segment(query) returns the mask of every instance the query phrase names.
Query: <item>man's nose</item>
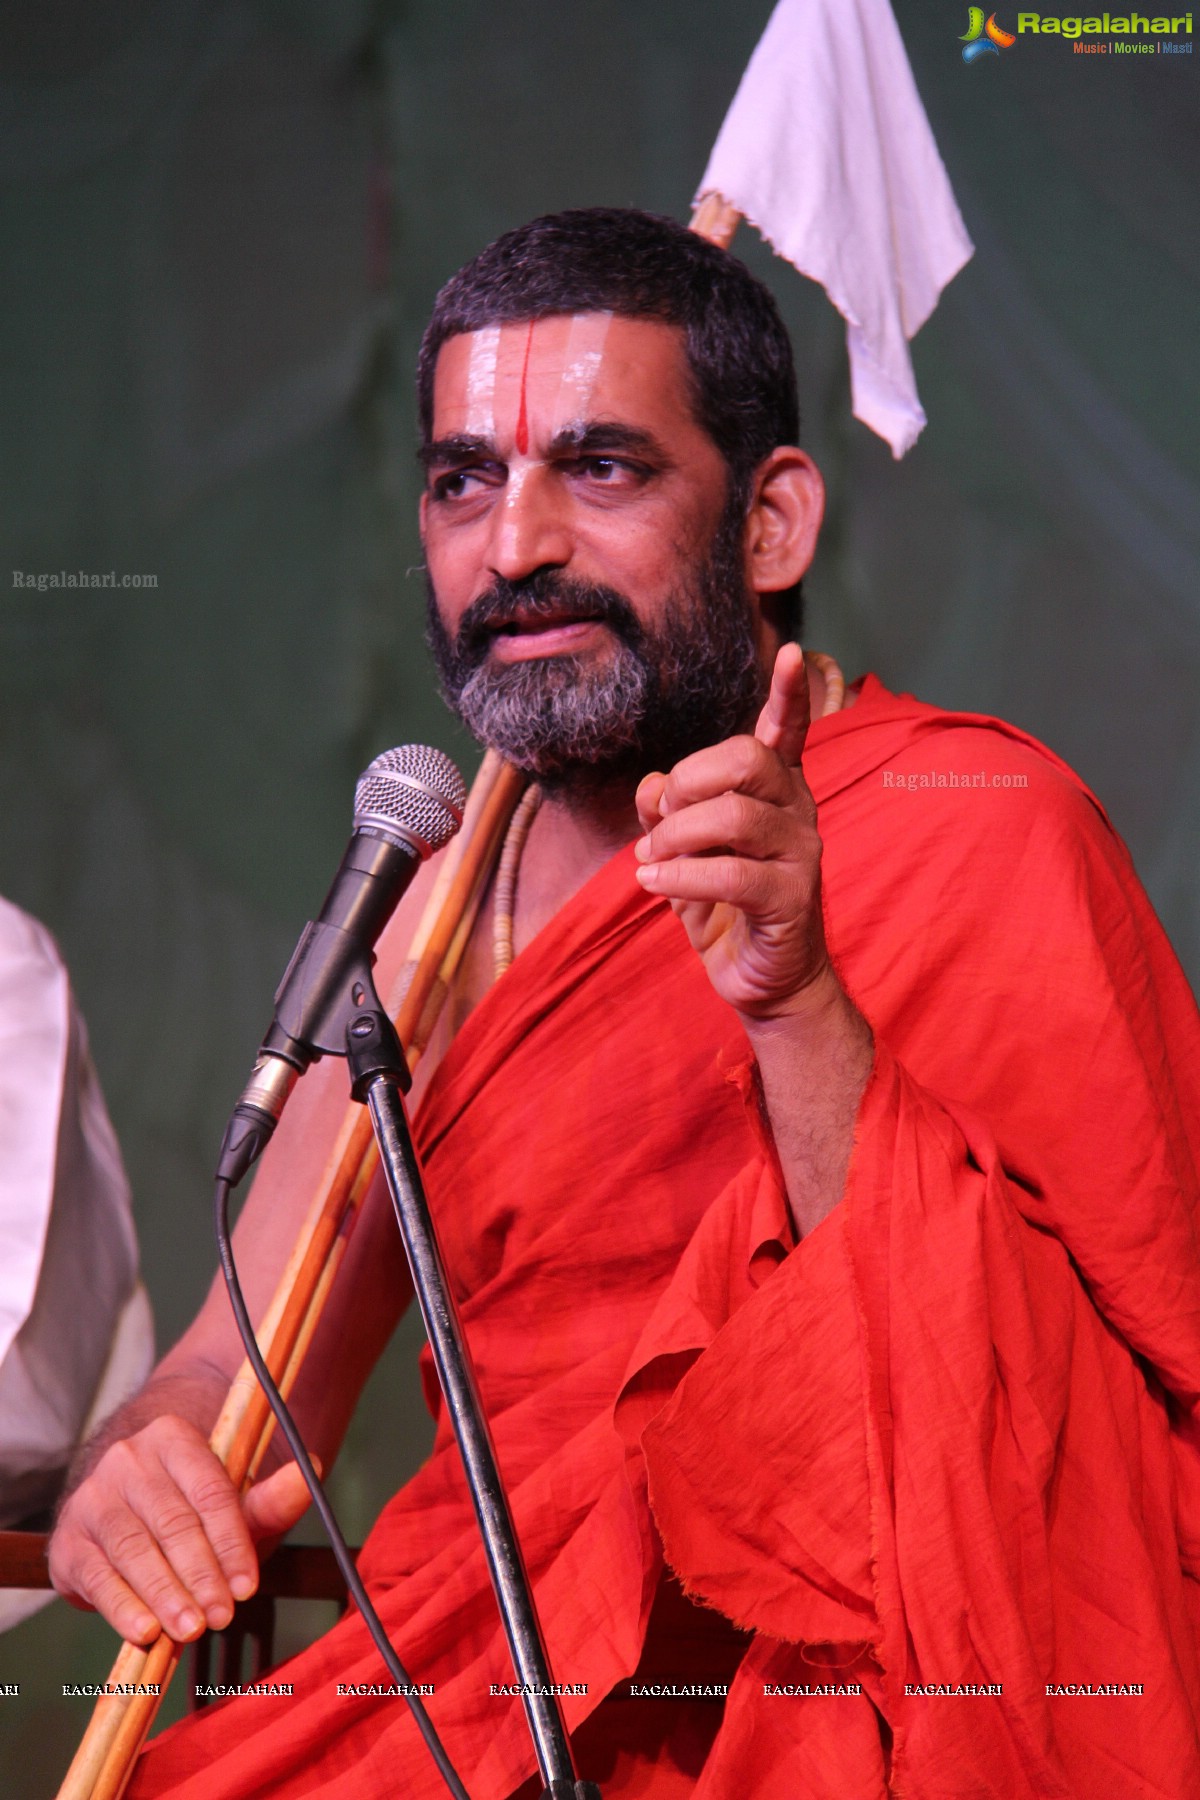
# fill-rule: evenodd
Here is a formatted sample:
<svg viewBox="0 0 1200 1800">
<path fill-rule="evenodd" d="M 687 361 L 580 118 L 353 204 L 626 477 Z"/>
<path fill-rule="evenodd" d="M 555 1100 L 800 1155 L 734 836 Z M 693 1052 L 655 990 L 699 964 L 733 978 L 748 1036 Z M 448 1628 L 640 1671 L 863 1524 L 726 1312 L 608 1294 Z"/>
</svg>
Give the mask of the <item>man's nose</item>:
<svg viewBox="0 0 1200 1800">
<path fill-rule="evenodd" d="M 560 491 L 551 471 L 543 467 L 524 467 L 511 473 L 500 504 L 494 509 L 489 561 L 493 573 L 509 581 L 522 581 L 543 568 L 563 568 L 570 560 L 573 548 L 567 496 Z"/>
</svg>

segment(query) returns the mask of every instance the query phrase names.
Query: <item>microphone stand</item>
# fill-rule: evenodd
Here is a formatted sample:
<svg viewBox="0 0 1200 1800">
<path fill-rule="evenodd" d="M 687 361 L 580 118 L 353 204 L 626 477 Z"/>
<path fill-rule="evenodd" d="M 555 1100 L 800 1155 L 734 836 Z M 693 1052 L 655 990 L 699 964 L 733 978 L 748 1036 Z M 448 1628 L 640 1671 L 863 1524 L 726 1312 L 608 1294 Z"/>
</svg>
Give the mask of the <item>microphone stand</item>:
<svg viewBox="0 0 1200 1800">
<path fill-rule="evenodd" d="M 357 987 L 353 998 L 361 1003 L 345 1027 L 352 1097 L 367 1104 L 432 1353 L 462 1460 L 544 1787 L 540 1800 L 601 1800 L 599 1787 L 578 1778 L 558 1696 L 554 1692 L 547 1653 L 462 1329 L 426 1198 L 402 1098 L 412 1082 L 400 1042 L 371 985 Z"/>
</svg>

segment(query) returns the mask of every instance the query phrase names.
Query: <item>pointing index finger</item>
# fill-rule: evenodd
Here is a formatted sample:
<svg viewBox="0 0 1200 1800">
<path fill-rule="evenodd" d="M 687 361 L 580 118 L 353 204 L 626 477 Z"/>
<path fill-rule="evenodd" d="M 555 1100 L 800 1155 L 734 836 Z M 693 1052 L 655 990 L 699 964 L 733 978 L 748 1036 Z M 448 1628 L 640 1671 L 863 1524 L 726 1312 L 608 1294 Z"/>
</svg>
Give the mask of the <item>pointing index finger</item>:
<svg viewBox="0 0 1200 1800">
<path fill-rule="evenodd" d="M 802 649 L 796 643 L 784 643 L 777 654 L 768 698 L 759 716 L 754 735 L 762 743 L 779 755 L 783 762 L 792 767 L 799 767 L 810 720 L 810 704 L 807 672 Z"/>
<path fill-rule="evenodd" d="M 650 832 L 661 817 L 661 803 L 667 778 L 665 774 L 656 771 L 645 776 L 639 784 L 635 797 L 635 803 L 642 832 Z"/>
</svg>

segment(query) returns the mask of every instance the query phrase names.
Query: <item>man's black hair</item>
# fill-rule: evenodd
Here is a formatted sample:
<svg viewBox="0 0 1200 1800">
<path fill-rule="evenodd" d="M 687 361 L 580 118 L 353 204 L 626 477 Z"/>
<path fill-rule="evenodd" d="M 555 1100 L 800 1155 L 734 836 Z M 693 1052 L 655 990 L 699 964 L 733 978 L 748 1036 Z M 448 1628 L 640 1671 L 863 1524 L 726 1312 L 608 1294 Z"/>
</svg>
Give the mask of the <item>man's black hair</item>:
<svg viewBox="0 0 1200 1800">
<path fill-rule="evenodd" d="M 496 239 L 441 288 L 423 339 L 418 362 L 418 407 L 423 441 L 428 445 L 432 432 L 434 371 L 440 347 L 450 337 L 505 322 L 592 311 L 658 320 L 683 329 L 696 419 L 719 449 L 730 471 L 729 504 L 745 514 L 755 469 L 776 446 L 798 442 L 799 412 L 791 344 L 772 295 L 738 259 L 669 218 L 626 209 L 592 207 L 543 216 Z M 795 636 L 800 628 L 800 586 L 768 598 L 784 636 Z"/>
</svg>

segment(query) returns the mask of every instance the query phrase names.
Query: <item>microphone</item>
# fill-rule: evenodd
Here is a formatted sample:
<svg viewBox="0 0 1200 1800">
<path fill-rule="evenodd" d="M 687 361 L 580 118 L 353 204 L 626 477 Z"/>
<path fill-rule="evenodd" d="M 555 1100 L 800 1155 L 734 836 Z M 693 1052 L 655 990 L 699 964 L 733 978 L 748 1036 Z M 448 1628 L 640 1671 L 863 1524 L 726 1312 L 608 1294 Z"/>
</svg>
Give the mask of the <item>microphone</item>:
<svg viewBox="0 0 1200 1800">
<path fill-rule="evenodd" d="M 344 1054 L 346 1026 L 373 991 L 370 974 L 375 944 L 423 860 L 447 843 L 460 827 L 467 792 L 461 775 L 448 755 L 427 746 L 409 745 L 382 752 L 365 770 L 356 787 L 352 836 L 318 917 L 305 927 L 276 993 L 274 1018 L 250 1077 L 229 1119 L 216 1174 L 235 1187 L 266 1145 L 299 1076 L 324 1053 Z"/>
</svg>

